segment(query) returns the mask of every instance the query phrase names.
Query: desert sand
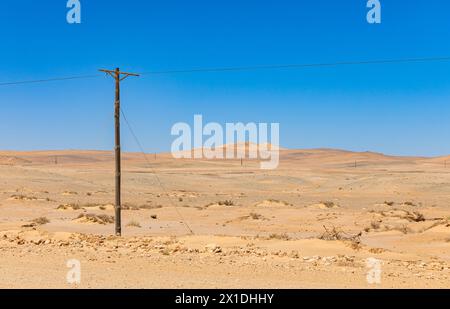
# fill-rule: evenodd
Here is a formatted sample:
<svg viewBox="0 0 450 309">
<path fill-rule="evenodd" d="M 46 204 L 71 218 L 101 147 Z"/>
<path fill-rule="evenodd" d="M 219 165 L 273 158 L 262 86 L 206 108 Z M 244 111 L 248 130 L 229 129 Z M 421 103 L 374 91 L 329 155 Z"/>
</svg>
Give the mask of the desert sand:
<svg viewBox="0 0 450 309">
<path fill-rule="evenodd" d="M 226 161 L 208 160 L 175 160 L 169 154 L 147 155 L 147 160 L 139 153 L 126 153 L 123 157 L 123 237 L 114 237 L 114 159 L 112 152 L 84 151 L 0 152 L 0 288 L 348 288 L 450 288 L 450 163 L 450 158 L 393 157 L 375 153 L 357 153 L 335 150 L 288 150 L 282 149 L 279 168 L 271 171 L 259 170 L 259 161 L 237 160 Z M 66 282 L 67 262 L 70 258 L 81 261 L 82 276 L 80 285 L 71 285 Z M 365 262 L 371 257 L 382 262 L 381 284 L 369 284 L 366 277 L 369 270 Z"/>
</svg>

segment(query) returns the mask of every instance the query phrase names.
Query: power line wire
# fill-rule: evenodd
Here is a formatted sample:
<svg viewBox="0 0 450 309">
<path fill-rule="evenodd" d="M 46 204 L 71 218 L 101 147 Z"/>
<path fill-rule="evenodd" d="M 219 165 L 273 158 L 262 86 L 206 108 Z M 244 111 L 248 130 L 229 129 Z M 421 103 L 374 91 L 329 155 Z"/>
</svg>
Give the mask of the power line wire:
<svg viewBox="0 0 450 309">
<path fill-rule="evenodd" d="M 21 85 L 26 84 L 28 84 L 45 83 L 59 81 L 75 80 L 80 79 L 87 79 L 101 77 L 101 75 L 79 75 L 79 76 L 59 77 L 46 79 L 30 80 L 20 81 L 10 82 L 6 82 L 0 83 L 0 86 Z"/>
<path fill-rule="evenodd" d="M 427 58 L 411 58 L 380 60 L 356 61 L 321 63 L 299 64 L 271 65 L 248 66 L 236 67 L 197 68 L 193 69 L 168 70 L 162 71 L 151 71 L 140 73 L 140 75 L 158 75 L 175 74 L 198 73 L 226 72 L 249 71 L 264 70 L 287 69 L 292 69 L 329 67 L 342 66 L 365 65 L 405 63 L 446 62 L 450 61 L 450 57 L 429 57 Z M 98 75 L 83 75 L 63 77 L 58 77 L 46 79 L 29 80 L 8 82 L 0 83 L 0 87 L 5 86 L 43 83 L 83 79 L 88 79 L 102 77 L 103 75 L 96 74 Z"/>
<path fill-rule="evenodd" d="M 157 174 L 155 169 L 152 167 L 150 162 L 138 138 L 130 124 L 122 108 L 121 109 L 121 113 L 129 130 L 132 135 L 142 154 L 149 167 L 152 171 L 156 178 L 158 183 L 161 188 L 166 194 L 169 200 L 169 201 L 174 208 L 178 215 L 182 221 L 182 222 L 187 229 L 191 235 L 195 235 L 193 231 L 182 215 L 177 206 L 172 199 L 170 195 L 164 186 L 162 182 Z"/>
<path fill-rule="evenodd" d="M 152 71 L 140 73 L 142 75 L 150 75 L 148 74 L 157 75 L 166 74 L 189 73 L 214 72 L 241 71 L 261 70 L 280 69 L 310 68 L 317 67 L 327 67 L 340 66 L 359 65 L 382 64 L 404 63 L 423 62 L 429 62 L 450 61 L 450 57 L 435 57 L 431 58 L 408 58 L 402 59 L 380 60 L 358 61 L 337 62 L 325 63 L 297 64 L 275 65 L 246 66 L 240 67 L 233 67 L 211 68 L 202 68 L 183 70 Z"/>
</svg>

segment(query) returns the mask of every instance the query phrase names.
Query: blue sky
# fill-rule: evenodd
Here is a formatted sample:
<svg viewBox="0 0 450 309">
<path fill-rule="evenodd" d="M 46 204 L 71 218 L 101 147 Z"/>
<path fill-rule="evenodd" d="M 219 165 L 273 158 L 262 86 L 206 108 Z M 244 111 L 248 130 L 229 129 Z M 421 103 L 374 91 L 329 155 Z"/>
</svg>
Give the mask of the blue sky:
<svg viewBox="0 0 450 309">
<path fill-rule="evenodd" d="M 96 74 L 97 69 L 120 67 L 131 72 L 194 68 L 350 61 L 443 56 L 450 56 L 450 2 L 443 0 L 414 1 L 382 0 L 382 25 L 369 25 L 366 20 L 366 0 L 265 1 L 249 0 L 207 1 L 202 0 L 129 1 L 82 0 L 82 25 L 69 25 L 66 21 L 66 0 L 3 0 L 0 5 L 0 82 L 90 74 Z M 193 114 L 202 114 L 206 122 L 280 122 L 281 145 L 292 148 L 310 148 L 327 147 L 361 151 L 369 150 L 399 155 L 424 155 L 429 156 L 450 154 L 450 62 L 352 66 L 287 70 L 159 75 L 126 80 L 122 87 L 122 105 L 147 152 L 168 151 L 174 138 L 169 133 L 175 122 L 193 122 Z M 0 87 L 1 116 L 0 123 L 0 149 L 28 150 L 47 149 L 113 149 L 113 80 L 101 77 L 95 79 Z M 138 149 L 124 126 L 123 131 L 124 150 L 131 151 Z"/>
</svg>

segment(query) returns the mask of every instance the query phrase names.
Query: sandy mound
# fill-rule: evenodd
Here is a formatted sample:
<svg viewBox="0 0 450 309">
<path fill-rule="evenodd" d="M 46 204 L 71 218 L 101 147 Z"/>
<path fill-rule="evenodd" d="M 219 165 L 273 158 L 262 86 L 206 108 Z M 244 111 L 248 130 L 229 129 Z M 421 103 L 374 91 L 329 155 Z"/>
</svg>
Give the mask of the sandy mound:
<svg viewBox="0 0 450 309">
<path fill-rule="evenodd" d="M 272 199 L 268 199 L 257 203 L 256 202 L 255 207 L 280 207 L 293 206 L 293 205 L 285 201 L 276 200 Z"/>
<path fill-rule="evenodd" d="M 32 162 L 15 156 L 0 156 L 0 165 L 17 165 L 28 164 Z"/>
<path fill-rule="evenodd" d="M 309 208 L 320 209 L 336 209 L 341 207 L 333 202 L 319 202 L 321 203 L 314 204 L 309 206 Z"/>
<path fill-rule="evenodd" d="M 65 204 L 57 207 L 57 210 L 64 211 L 70 211 L 83 210 L 85 209 L 76 204 Z"/>
<path fill-rule="evenodd" d="M 112 216 L 104 215 L 86 214 L 82 214 L 74 220 L 75 222 L 87 224 L 99 224 L 103 225 L 110 224 L 114 223 L 114 217 Z"/>
<path fill-rule="evenodd" d="M 15 201 L 35 201 L 39 199 L 33 196 L 27 196 L 20 194 L 14 194 L 16 195 L 12 195 L 8 200 Z"/>
<path fill-rule="evenodd" d="M 430 231 L 442 231 L 447 229 L 450 225 L 448 219 L 442 218 L 427 219 L 424 215 L 418 212 L 411 212 L 406 210 L 396 209 L 386 211 L 372 211 L 376 218 L 371 222 L 370 226 L 365 229 L 368 232 L 375 232 L 398 231 L 406 234 L 413 233 L 418 234 Z"/>
<path fill-rule="evenodd" d="M 101 205 L 90 207 L 86 207 L 90 210 L 103 211 L 114 211 L 115 208 L 114 205 L 108 204 L 106 205 Z M 125 209 L 125 207 L 122 208 Z"/>
<path fill-rule="evenodd" d="M 88 209 L 91 211 L 112 211 L 114 210 L 114 206 L 110 204 L 104 205 L 95 205 L 87 204 L 83 205 L 75 204 L 64 204 L 57 207 L 57 210 L 64 211 L 72 211 L 81 210 L 85 211 Z"/>
<path fill-rule="evenodd" d="M 211 203 L 203 207 L 206 209 L 213 208 L 218 208 L 229 207 L 236 206 L 236 205 L 233 201 L 229 200 L 223 200 L 225 201 L 214 202 L 216 203 Z"/>
</svg>

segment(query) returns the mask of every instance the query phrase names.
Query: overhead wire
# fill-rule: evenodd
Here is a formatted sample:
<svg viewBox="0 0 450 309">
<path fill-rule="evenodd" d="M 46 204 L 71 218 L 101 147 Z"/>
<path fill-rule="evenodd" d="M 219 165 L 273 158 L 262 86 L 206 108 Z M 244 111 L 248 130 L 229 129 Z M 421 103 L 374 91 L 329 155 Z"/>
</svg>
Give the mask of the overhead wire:
<svg viewBox="0 0 450 309">
<path fill-rule="evenodd" d="M 179 210 L 177 205 L 176 204 L 172 199 L 169 193 L 166 189 L 158 175 L 155 170 L 152 166 L 142 145 L 126 116 L 122 108 L 121 109 L 121 113 L 124 120 L 129 130 L 141 152 L 148 166 L 151 170 L 155 177 L 160 187 L 168 197 L 169 201 L 174 208 L 182 222 L 191 235 L 195 235 L 192 229 Z"/>
<path fill-rule="evenodd" d="M 384 64 L 420 63 L 431 62 L 450 62 L 450 56 L 445 56 L 443 57 L 406 58 L 394 59 L 377 60 L 355 61 L 312 63 L 299 64 L 265 65 L 246 66 L 224 67 L 196 68 L 192 69 L 182 69 L 154 71 L 150 71 L 139 73 L 141 75 L 162 75 L 177 74 L 227 72 L 251 71 L 264 70 L 289 69 L 316 68 L 343 66 L 369 65 Z M 81 75 L 57 77 L 45 79 L 28 80 L 5 82 L 0 82 L 0 87 L 8 86 L 32 84 L 45 83 L 63 81 L 89 79 L 102 77 L 104 75 L 98 74 L 94 74 L 90 75 Z"/>
</svg>

